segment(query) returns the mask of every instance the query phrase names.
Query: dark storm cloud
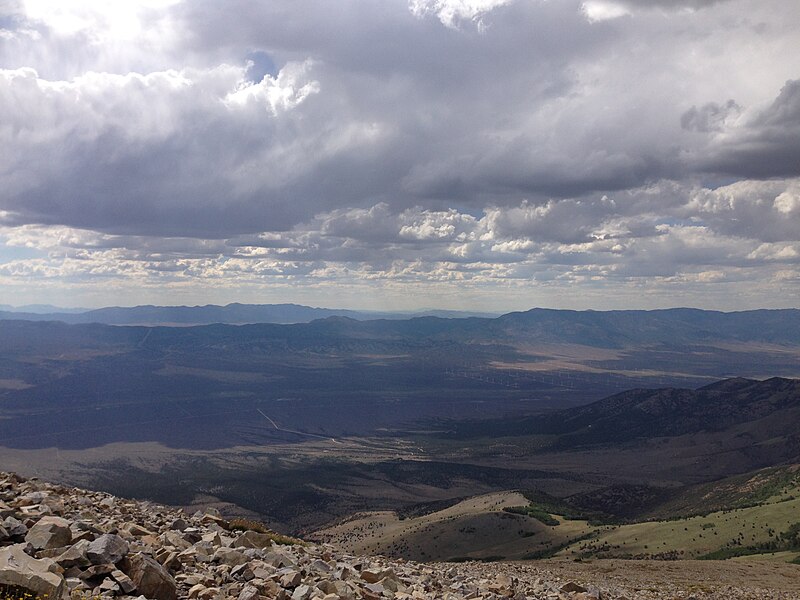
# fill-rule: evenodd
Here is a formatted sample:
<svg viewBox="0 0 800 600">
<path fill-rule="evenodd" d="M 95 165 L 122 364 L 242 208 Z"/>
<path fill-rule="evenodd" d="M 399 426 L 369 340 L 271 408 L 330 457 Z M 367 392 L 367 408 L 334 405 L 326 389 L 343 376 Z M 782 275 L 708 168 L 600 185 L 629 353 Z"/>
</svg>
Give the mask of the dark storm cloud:
<svg viewBox="0 0 800 600">
<path fill-rule="evenodd" d="M 686 130 L 705 133 L 722 131 L 728 119 L 734 118 L 740 114 L 742 108 L 732 99 L 721 105 L 716 103 L 709 103 L 699 108 L 694 106 L 681 116 L 681 126 Z"/>
<path fill-rule="evenodd" d="M 711 145 L 711 156 L 703 163 L 706 169 L 745 178 L 791 177 L 800 175 L 800 79 L 787 82 L 771 105 L 740 126 L 728 128 L 724 136 Z"/>
</svg>

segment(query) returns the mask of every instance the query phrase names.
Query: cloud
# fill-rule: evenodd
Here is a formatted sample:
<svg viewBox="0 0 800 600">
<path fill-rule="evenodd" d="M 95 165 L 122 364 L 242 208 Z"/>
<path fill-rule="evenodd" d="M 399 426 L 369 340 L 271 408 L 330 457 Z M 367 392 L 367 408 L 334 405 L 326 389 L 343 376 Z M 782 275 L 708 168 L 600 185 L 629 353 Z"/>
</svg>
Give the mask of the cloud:
<svg viewBox="0 0 800 600">
<path fill-rule="evenodd" d="M 146 0 L 125 3 L 39 1 L 3 3 L 0 12 L 0 220 L 7 282 L 20 286 L 24 272 L 85 283 L 95 276 L 124 285 L 133 280 L 188 289 L 205 277 L 255 289 L 266 282 L 300 287 L 371 281 L 467 281 L 482 285 L 622 285 L 652 277 L 677 286 L 732 284 L 763 269 L 763 280 L 793 286 L 800 159 L 800 72 L 786 57 L 800 53 L 800 18 L 793 1 L 613 0 L 425 0 L 270 2 L 199 0 Z"/>
<path fill-rule="evenodd" d="M 788 177 L 800 175 L 800 79 L 788 80 L 771 105 L 753 115 L 743 123 L 736 123 L 730 127 L 717 129 L 722 133 L 711 144 L 711 156 L 703 162 L 706 169 L 751 178 Z"/>
<path fill-rule="evenodd" d="M 414 15 L 420 17 L 433 14 L 447 27 L 456 28 L 462 21 L 472 21 L 482 28 L 484 16 L 497 8 L 510 3 L 514 0 L 409 0 L 409 8 Z"/>
<path fill-rule="evenodd" d="M 10 226 L 1 231 L 7 246 L 31 248 L 48 254 L 48 259 L 37 257 L 6 263 L 6 273 L 57 273 L 60 261 L 71 275 L 103 273 L 104 277 L 157 279 L 188 282 L 232 273 L 253 283 L 303 274 L 310 279 L 331 277 L 358 280 L 378 276 L 387 279 L 450 281 L 453 276 L 473 278 L 478 271 L 483 282 L 536 277 L 542 272 L 570 279 L 587 275 L 607 281 L 667 277 L 689 272 L 713 272 L 726 269 L 786 268 L 797 263 L 800 233 L 794 225 L 800 215 L 800 183 L 797 179 L 780 182 L 742 182 L 720 188 L 645 188 L 617 194 L 565 200 L 538 206 L 525 203 L 515 207 L 486 207 L 478 217 L 452 209 L 439 212 L 419 207 L 396 212 L 383 202 L 368 209 L 333 210 L 283 232 L 270 232 L 221 240 L 169 237 L 113 235 L 59 226 Z M 665 205 L 656 201 L 667 189 L 675 199 Z"/>
<path fill-rule="evenodd" d="M 20 223 L 57 223 L 118 233 L 226 233 L 290 225 L 298 216 L 289 197 L 269 193 L 282 185 L 289 186 L 300 170 L 313 169 L 312 151 L 306 154 L 307 163 L 301 166 L 285 148 L 295 143 L 290 131 L 284 130 L 298 118 L 291 113 L 320 88 L 311 76 L 309 63 L 287 63 L 275 78 L 267 76 L 257 84 L 244 80 L 244 68 L 225 65 L 204 71 L 191 70 L 121 75 L 91 72 L 70 81 L 46 81 L 30 68 L 0 71 L 0 110 L 9 116 L 0 138 L 11 152 L 2 175 L 7 193 L 4 208 Z M 327 141 L 324 136 L 310 136 L 321 144 L 314 152 L 324 161 Z"/>
<path fill-rule="evenodd" d="M 706 189 L 696 190 L 687 205 L 687 213 L 713 227 L 716 231 L 728 235 L 768 242 L 800 241 L 800 193 L 800 183 L 795 179 L 788 181 L 770 181 L 766 182 L 744 181 L 711 190 Z"/>
<path fill-rule="evenodd" d="M 741 112 L 741 108 L 732 98 L 722 105 L 715 103 L 708 103 L 699 108 L 694 106 L 681 116 L 681 126 L 686 130 L 704 133 L 723 131 L 727 124 L 737 118 Z"/>
</svg>

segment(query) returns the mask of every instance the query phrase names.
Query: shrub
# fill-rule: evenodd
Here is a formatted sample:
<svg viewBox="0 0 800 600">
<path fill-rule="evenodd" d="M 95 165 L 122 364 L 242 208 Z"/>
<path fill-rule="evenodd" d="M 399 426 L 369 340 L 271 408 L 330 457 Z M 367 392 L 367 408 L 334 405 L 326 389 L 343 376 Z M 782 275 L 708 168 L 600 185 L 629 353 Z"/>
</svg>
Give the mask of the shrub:
<svg viewBox="0 0 800 600">
<path fill-rule="evenodd" d="M 503 509 L 506 513 L 516 514 L 531 517 L 548 526 L 557 526 L 561 523 L 549 513 L 534 504 L 530 504 L 529 506 L 511 507 L 507 507 Z"/>
</svg>

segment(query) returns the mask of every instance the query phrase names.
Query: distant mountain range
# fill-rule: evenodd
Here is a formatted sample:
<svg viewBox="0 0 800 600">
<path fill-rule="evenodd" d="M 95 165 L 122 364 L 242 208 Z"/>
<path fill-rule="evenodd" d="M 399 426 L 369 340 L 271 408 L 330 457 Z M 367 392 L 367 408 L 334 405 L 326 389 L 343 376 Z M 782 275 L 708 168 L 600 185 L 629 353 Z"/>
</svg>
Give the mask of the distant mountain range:
<svg viewBox="0 0 800 600">
<path fill-rule="evenodd" d="M 43 321 L 59 321 L 71 324 L 98 323 L 112 325 L 201 325 L 221 323 L 232 324 L 271 323 L 284 324 L 303 323 L 336 316 L 359 320 L 382 319 L 404 319 L 423 316 L 431 316 L 443 318 L 493 317 L 497 314 L 465 311 L 433 310 L 414 312 L 375 312 L 320 308 L 294 304 L 244 304 L 234 303 L 223 306 L 216 305 L 194 306 L 158 306 L 146 305 L 131 307 L 108 307 L 97 309 L 64 309 L 48 305 L 31 305 L 19 307 L 0 305 L 0 319 Z"/>
<path fill-rule="evenodd" d="M 475 338 L 510 341 L 516 344 L 532 341 L 539 343 L 569 343 L 606 348 L 621 348 L 644 344 L 664 344 L 669 345 L 715 343 L 722 341 L 737 342 L 764 342 L 776 344 L 800 344 L 800 310 L 794 309 L 724 312 L 686 308 L 655 310 L 577 311 L 535 308 L 527 311 L 499 315 L 477 312 L 437 310 L 414 312 L 373 312 L 322 308 L 293 304 L 267 304 L 259 305 L 234 303 L 226 305 L 108 307 L 80 312 L 76 309 L 48 312 L 45 304 L 0 311 L 0 320 L 55 321 L 71 324 L 96 323 L 110 325 L 181 326 L 223 324 L 307 324 L 313 321 L 329 320 L 313 326 L 313 331 L 330 335 L 355 336 L 450 337 L 461 340 Z M 287 330 L 278 336 L 293 335 L 294 330 Z"/>
<path fill-rule="evenodd" d="M 473 437 L 519 435 L 539 435 L 558 436 L 546 450 L 598 446 L 621 446 L 637 440 L 726 432 L 732 437 L 745 438 L 752 447 L 752 454 L 758 454 L 760 445 L 770 449 L 778 449 L 787 454 L 775 460 L 800 460 L 800 380 L 775 377 L 762 381 L 740 378 L 727 379 L 695 390 L 675 388 L 629 390 L 583 406 L 519 419 L 501 419 L 494 422 L 467 422 L 454 424 L 457 437 Z"/>
<path fill-rule="evenodd" d="M 54 313 L 79 313 L 91 311 L 92 309 L 87 308 L 68 308 L 60 307 L 48 304 L 32 304 L 20 306 L 16 306 L 4 304 L 0 304 L 0 311 L 6 312 L 23 313 L 43 314 Z"/>
<path fill-rule="evenodd" d="M 530 339 L 539 342 L 574 343 L 599 347 L 620 348 L 636 344 L 666 344 L 670 345 L 708 343 L 724 340 L 739 342 L 748 341 L 759 341 L 782 344 L 800 344 L 800 310 L 794 309 L 725 312 L 686 308 L 650 310 L 581 311 L 538 309 L 510 313 L 493 320 L 493 327 L 518 340 Z"/>
</svg>

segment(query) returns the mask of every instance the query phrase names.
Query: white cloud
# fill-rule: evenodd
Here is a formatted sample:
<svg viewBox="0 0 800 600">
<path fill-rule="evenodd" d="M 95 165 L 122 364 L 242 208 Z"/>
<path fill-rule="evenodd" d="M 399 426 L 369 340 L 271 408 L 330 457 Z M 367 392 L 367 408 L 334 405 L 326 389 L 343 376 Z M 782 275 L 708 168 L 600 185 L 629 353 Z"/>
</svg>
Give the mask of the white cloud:
<svg viewBox="0 0 800 600">
<path fill-rule="evenodd" d="M 62 0 L 24 0 L 24 12 L 27 18 L 43 24 L 57 35 L 68 36 L 81 32 L 87 32 L 99 42 L 136 40 L 145 34 L 153 16 L 177 4 L 181 0 L 140 0 L 132 1 L 82 0 L 78 2 L 66 2 Z"/>
<path fill-rule="evenodd" d="M 235 91 L 228 93 L 223 100 L 227 107 L 246 107 L 253 104 L 268 108 L 273 115 L 277 115 L 281 111 L 291 110 L 304 101 L 307 97 L 320 91 L 319 82 L 309 78 L 309 72 L 313 65 L 313 61 L 307 60 L 301 63 L 289 63 L 279 72 L 278 76 L 274 78 L 267 75 L 259 82 L 241 82 Z"/>
<path fill-rule="evenodd" d="M 593 0 L 582 3 L 582 8 L 587 19 L 591 22 L 596 22 L 614 19 L 631 14 L 629 9 L 622 4 L 601 0 Z"/>
<path fill-rule="evenodd" d="M 476 23 L 480 29 L 483 25 L 483 17 L 495 9 L 513 2 L 515 0 L 409 0 L 409 8 L 413 14 L 419 17 L 434 14 L 446 27 L 455 28 L 463 21 L 470 21 Z"/>
</svg>

